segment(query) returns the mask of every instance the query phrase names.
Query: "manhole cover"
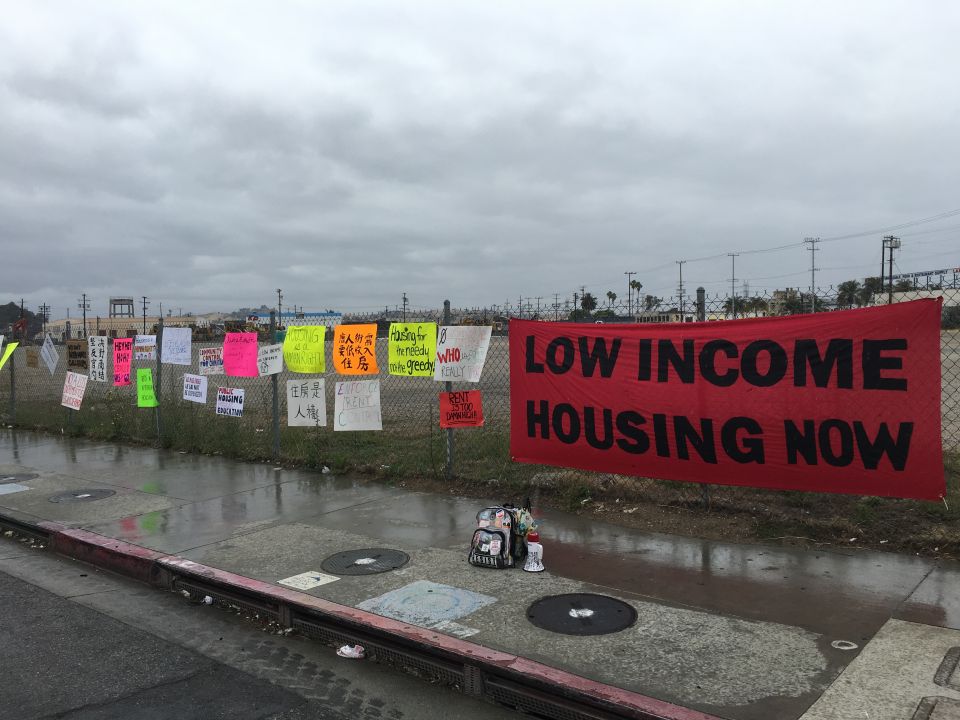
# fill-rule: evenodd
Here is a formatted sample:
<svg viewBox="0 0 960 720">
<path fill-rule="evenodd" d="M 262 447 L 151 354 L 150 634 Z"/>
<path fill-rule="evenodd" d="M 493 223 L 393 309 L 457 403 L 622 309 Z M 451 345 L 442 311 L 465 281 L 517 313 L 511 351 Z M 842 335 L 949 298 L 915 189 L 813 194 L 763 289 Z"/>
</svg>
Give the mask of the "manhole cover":
<svg viewBox="0 0 960 720">
<path fill-rule="evenodd" d="M 321 567 L 326 572 L 337 575 L 364 575 L 382 573 L 402 567 L 409 561 L 409 556 L 402 551 L 383 548 L 370 548 L 345 551 L 330 556 L 322 562 Z"/>
<path fill-rule="evenodd" d="M 116 491 L 104 489 L 81 489 L 55 495 L 48 498 L 50 502 L 59 503 L 90 502 L 108 497 L 114 495 Z"/>
<path fill-rule="evenodd" d="M 528 619 L 535 626 L 553 632 L 571 635 L 598 635 L 618 632 L 631 626 L 637 620 L 637 611 L 627 603 L 611 597 L 594 594 L 565 594 L 545 597 L 533 603 L 527 610 Z"/>
<path fill-rule="evenodd" d="M 0 473 L 0 484 L 15 483 L 21 483 L 32 480 L 38 477 L 38 474 L 34 473 L 24 473 L 4 474 Z"/>
</svg>

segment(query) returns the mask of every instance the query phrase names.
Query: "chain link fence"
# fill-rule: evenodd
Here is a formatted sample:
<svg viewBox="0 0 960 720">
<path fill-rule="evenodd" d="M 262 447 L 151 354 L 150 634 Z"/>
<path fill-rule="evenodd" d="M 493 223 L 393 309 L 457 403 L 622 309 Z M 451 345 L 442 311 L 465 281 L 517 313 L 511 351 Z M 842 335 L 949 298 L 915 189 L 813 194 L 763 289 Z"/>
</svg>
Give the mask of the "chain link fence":
<svg viewBox="0 0 960 720">
<path fill-rule="evenodd" d="M 181 366 L 134 359 L 132 368 L 151 368 L 160 405 L 156 410 L 137 408 L 135 387 L 113 387 L 111 383 L 88 382 L 81 410 L 75 412 L 59 405 L 67 367 L 67 349 L 59 345 L 60 359 L 52 376 L 44 364 L 29 368 L 25 352 L 17 351 L 0 379 L 0 415 L 7 424 L 105 440 L 156 445 L 167 448 L 373 475 L 412 486 L 513 499 L 527 495 L 567 509 L 619 515 L 622 521 L 655 530 L 742 539 L 792 539 L 809 542 L 849 543 L 960 557 L 960 288 L 936 291 L 944 296 L 941 342 L 943 442 L 948 493 L 944 504 L 880 498 L 762 490 L 739 487 L 695 484 L 514 463 L 509 454 L 509 359 L 506 323 L 510 315 L 493 309 L 453 310 L 452 324 L 493 324 L 494 330 L 480 383 L 452 383 L 451 390 L 482 390 L 485 426 L 448 432 L 439 428 L 438 395 L 446 386 L 429 378 L 389 376 L 386 328 L 390 318 L 374 315 L 347 315 L 343 322 L 380 322 L 383 330 L 376 347 L 381 392 L 383 432 L 334 432 L 330 423 L 325 427 L 286 427 L 285 381 L 317 378 L 288 372 L 265 378 L 210 376 L 206 405 L 182 400 L 183 373 L 196 373 L 200 349 L 221 344 L 194 342 L 192 365 Z M 856 304 L 858 298 L 827 289 L 815 294 L 789 291 L 732 300 L 726 297 L 646 298 L 629 306 L 614 299 L 587 310 L 549 307 L 540 319 L 653 323 L 715 320 L 835 309 Z M 214 409 L 217 384 L 246 390 L 243 417 L 217 417 Z M 327 346 L 326 402 L 328 421 L 333 413 L 336 380 L 359 379 L 333 374 L 330 342 Z M 406 322 L 431 321 L 443 325 L 443 311 L 408 311 Z M 929 291 L 896 294 L 896 301 L 931 295 Z"/>
</svg>

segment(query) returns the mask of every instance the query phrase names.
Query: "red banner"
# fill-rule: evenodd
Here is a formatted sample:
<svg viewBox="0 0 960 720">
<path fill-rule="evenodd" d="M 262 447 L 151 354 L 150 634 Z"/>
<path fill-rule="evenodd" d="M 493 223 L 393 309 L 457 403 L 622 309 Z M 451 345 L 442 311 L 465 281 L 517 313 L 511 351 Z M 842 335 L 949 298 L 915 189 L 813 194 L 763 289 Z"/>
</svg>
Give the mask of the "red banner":
<svg viewBox="0 0 960 720">
<path fill-rule="evenodd" d="M 443 392 L 439 394 L 440 404 L 440 428 L 471 427 L 481 427 L 484 423 L 481 392 L 477 390 L 449 392 Z"/>
<path fill-rule="evenodd" d="M 518 461 L 703 483 L 925 499 L 941 499 L 945 492 L 941 434 L 940 300 L 921 300 L 889 306 L 797 316 L 669 325 L 574 324 L 510 320 L 511 455 Z"/>
</svg>

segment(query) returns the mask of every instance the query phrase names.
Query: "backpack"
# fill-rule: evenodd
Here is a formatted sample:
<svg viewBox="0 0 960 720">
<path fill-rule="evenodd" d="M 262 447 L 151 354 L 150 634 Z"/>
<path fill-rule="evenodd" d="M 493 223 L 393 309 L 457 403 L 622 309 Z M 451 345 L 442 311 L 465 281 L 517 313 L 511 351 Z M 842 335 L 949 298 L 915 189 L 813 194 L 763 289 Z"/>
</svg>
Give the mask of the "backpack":
<svg viewBox="0 0 960 720">
<path fill-rule="evenodd" d="M 526 528 L 522 526 L 522 513 L 529 513 L 529 500 L 524 508 L 517 508 L 510 504 L 485 508 L 477 513 L 477 528 L 473 534 L 468 560 L 474 566 L 500 569 L 512 567 L 525 559 L 527 552 L 524 536 Z"/>
</svg>

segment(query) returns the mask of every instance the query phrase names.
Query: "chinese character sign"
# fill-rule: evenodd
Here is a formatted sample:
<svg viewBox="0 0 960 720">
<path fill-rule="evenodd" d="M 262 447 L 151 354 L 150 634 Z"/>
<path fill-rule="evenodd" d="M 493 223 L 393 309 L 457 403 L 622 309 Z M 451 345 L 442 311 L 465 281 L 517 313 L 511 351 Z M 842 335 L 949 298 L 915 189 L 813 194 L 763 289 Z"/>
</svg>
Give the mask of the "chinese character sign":
<svg viewBox="0 0 960 720">
<path fill-rule="evenodd" d="M 54 374 L 57 365 L 59 361 L 59 355 L 55 348 L 50 334 L 48 333 L 41 348 L 40 356 L 48 368 L 51 375 Z"/>
<path fill-rule="evenodd" d="M 231 417 L 241 417 L 243 413 L 245 394 L 244 389 L 234 388 L 219 387 L 217 391 L 216 414 Z"/>
<path fill-rule="evenodd" d="M 191 365 L 192 328 L 170 327 L 163 329 L 161 347 L 161 361 L 168 364 Z"/>
<path fill-rule="evenodd" d="M 83 399 L 88 378 L 84 375 L 68 371 L 66 377 L 63 389 L 61 405 L 74 410 L 79 410 Z"/>
<path fill-rule="evenodd" d="M 70 339 L 66 341 L 68 362 L 68 368 L 87 370 L 88 368 L 88 345 L 86 341 L 82 339 Z"/>
<path fill-rule="evenodd" d="M 156 360 L 156 335 L 136 335 L 134 339 L 134 360 Z"/>
<path fill-rule="evenodd" d="M 292 326 L 287 328 L 286 334 L 283 345 L 283 358 L 289 370 L 296 373 L 325 373 L 325 352 L 324 343 L 326 326 Z"/>
<path fill-rule="evenodd" d="M 223 348 L 223 359 L 224 371 L 227 376 L 242 377 L 254 377 L 258 376 L 257 353 L 257 334 L 253 332 L 228 332 L 225 336 Z"/>
<path fill-rule="evenodd" d="M 436 331 L 437 327 L 435 323 L 391 323 L 389 334 L 389 373 L 393 375 L 433 377 L 434 373 L 436 353 Z"/>
<path fill-rule="evenodd" d="M 288 427 L 303 427 L 326 426 L 325 389 L 325 380 L 321 379 L 300 381 L 296 380 L 288 380 L 286 384 Z"/>
<path fill-rule="evenodd" d="M 159 403 L 156 398 L 153 384 L 151 368 L 138 368 L 136 372 L 137 386 L 137 393 L 138 407 L 143 408 L 157 407 Z"/>
<path fill-rule="evenodd" d="M 488 326 L 455 326 L 440 328 L 436 355 L 435 380 L 444 381 L 479 382 L 485 361 L 490 341 L 492 328 Z"/>
<path fill-rule="evenodd" d="M 260 347 L 258 351 L 257 362 L 259 374 L 262 377 L 281 373 L 283 369 L 283 363 L 282 344 L 274 344 Z"/>
<path fill-rule="evenodd" d="M 89 378 L 96 382 L 107 382 L 107 354 L 108 350 L 107 337 L 103 336 L 89 336 L 87 340 L 88 344 L 89 372 Z"/>
<path fill-rule="evenodd" d="M 380 399 L 380 380 L 371 380 L 340 382 L 336 382 L 334 431 L 351 431 L 382 430 L 382 423 Z"/>
<path fill-rule="evenodd" d="M 224 373 L 223 351 L 223 347 L 215 347 L 211 348 L 201 348 L 199 351 L 199 374 L 204 376 L 215 375 L 220 375 Z"/>
<path fill-rule="evenodd" d="M 132 338 L 115 338 L 113 346 L 113 354 L 114 386 L 124 386 L 131 385 Z"/>
<path fill-rule="evenodd" d="M 334 329 L 333 354 L 334 369 L 337 373 L 347 375 L 377 374 L 379 372 L 376 357 L 377 324 L 338 325 Z"/>
<path fill-rule="evenodd" d="M 185 374 L 183 378 L 183 399 L 188 401 L 202 404 L 206 404 L 207 392 L 207 377 L 201 375 Z"/>
</svg>

